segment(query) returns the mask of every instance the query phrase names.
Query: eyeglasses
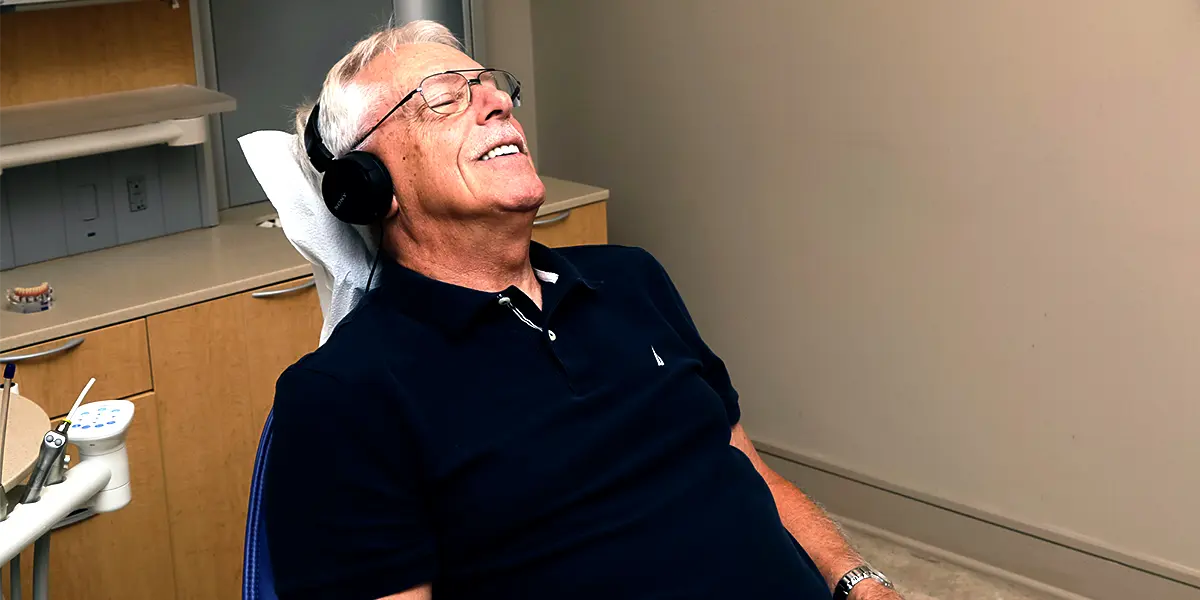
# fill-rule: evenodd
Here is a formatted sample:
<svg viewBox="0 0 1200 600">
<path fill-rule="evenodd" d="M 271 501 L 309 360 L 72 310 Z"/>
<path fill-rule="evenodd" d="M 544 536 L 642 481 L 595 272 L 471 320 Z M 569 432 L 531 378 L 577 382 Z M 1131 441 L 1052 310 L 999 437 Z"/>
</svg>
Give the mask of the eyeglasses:
<svg viewBox="0 0 1200 600">
<path fill-rule="evenodd" d="M 471 86 L 481 85 L 504 92 L 509 96 L 515 106 L 520 106 L 520 82 L 514 75 L 504 70 L 483 68 L 446 71 L 430 75 L 422 79 L 418 87 L 407 94 L 370 129 L 350 147 L 355 148 L 361 144 L 393 114 L 416 95 L 420 95 L 427 107 L 436 114 L 453 115 L 467 109 L 471 102 Z M 475 74 L 474 78 L 467 75 Z"/>
</svg>

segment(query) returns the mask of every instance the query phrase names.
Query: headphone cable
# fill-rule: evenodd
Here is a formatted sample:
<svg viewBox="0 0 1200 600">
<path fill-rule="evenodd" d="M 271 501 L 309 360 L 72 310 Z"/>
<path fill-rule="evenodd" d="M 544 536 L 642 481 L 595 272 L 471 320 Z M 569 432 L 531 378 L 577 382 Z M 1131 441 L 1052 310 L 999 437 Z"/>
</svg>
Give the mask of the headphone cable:
<svg viewBox="0 0 1200 600">
<path fill-rule="evenodd" d="M 384 233 L 384 226 L 381 222 L 379 225 L 380 229 L 379 239 L 375 255 L 369 274 L 364 295 L 371 290 L 371 285 L 374 273 L 379 262 L 380 257 L 383 251 L 382 244 Z"/>
</svg>

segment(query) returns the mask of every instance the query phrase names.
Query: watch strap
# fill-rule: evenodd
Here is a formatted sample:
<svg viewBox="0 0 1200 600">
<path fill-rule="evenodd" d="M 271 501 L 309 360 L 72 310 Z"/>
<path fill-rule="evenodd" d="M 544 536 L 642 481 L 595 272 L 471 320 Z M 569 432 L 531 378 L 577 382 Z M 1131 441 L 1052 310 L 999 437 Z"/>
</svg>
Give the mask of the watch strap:
<svg viewBox="0 0 1200 600">
<path fill-rule="evenodd" d="M 838 582 L 833 591 L 833 600 L 846 600 L 854 586 L 868 579 L 874 579 L 887 588 L 894 589 L 890 581 L 880 572 L 868 565 L 862 565 L 846 573 Z"/>
</svg>

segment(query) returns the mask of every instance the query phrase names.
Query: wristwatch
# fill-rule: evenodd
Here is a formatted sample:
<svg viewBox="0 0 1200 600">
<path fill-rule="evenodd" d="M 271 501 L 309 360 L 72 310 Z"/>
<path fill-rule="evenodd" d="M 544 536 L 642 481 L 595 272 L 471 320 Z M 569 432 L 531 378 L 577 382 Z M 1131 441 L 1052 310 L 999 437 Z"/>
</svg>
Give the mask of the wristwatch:
<svg viewBox="0 0 1200 600">
<path fill-rule="evenodd" d="M 885 575 L 870 566 L 864 564 L 846 573 L 838 582 L 833 591 L 833 600 L 846 600 L 854 586 L 863 581 L 869 579 L 874 579 L 887 588 L 894 589 L 894 587 Z"/>
</svg>

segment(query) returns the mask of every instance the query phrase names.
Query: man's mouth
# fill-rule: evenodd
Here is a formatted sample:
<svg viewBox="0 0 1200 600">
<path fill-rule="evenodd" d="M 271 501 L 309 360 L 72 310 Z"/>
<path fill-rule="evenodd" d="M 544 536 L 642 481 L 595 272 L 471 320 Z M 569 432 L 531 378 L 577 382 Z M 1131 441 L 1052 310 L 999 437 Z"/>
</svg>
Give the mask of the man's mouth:
<svg viewBox="0 0 1200 600">
<path fill-rule="evenodd" d="M 516 154 L 521 154 L 522 152 L 520 148 L 517 144 L 508 143 L 499 145 L 482 154 L 477 160 L 484 161 L 490 160 L 494 158 Z"/>
</svg>

